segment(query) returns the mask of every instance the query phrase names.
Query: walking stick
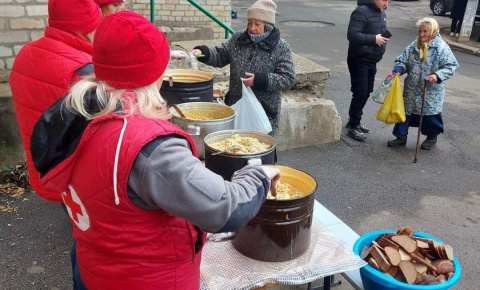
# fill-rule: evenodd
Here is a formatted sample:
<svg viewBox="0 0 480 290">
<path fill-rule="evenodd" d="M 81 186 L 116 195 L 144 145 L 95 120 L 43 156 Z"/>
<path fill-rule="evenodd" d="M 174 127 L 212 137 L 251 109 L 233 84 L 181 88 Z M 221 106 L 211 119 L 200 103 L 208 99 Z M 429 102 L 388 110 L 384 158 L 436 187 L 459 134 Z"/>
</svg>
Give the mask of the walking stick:
<svg viewBox="0 0 480 290">
<path fill-rule="evenodd" d="M 427 84 L 428 80 L 425 80 L 424 84 L 424 88 L 422 98 L 421 110 L 420 115 L 419 127 L 417 137 L 416 147 L 415 154 L 414 163 L 417 163 L 418 151 L 419 153 L 420 138 L 422 125 L 424 110 L 425 100 L 427 88 Z"/>
</svg>

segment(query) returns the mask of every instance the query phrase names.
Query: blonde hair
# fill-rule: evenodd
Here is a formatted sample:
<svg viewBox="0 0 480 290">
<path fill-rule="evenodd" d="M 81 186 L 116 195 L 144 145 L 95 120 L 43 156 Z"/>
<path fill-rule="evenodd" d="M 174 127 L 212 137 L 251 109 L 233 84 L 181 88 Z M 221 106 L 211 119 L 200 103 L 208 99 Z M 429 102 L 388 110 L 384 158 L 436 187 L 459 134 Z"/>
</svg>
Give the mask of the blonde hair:
<svg viewBox="0 0 480 290">
<path fill-rule="evenodd" d="M 166 102 L 161 96 L 155 82 L 149 85 L 131 90 L 117 89 L 111 87 L 104 82 L 97 80 L 94 75 L 90 75 L 77 82 L 70 90 L 64 102 L 67 109 L 84 117 L 89 120 L 97 118 L 114 113 L 121 113 L 127 116 L 137 114 L 145 117 L 166 120 L 171 117 L 168 111 Z M 90 101 L 86 99 L 90 92 L 95 92 L 96 97 L 95 101 L 100 110 L 97 112 L 89 112 L 88 107 Z"/>
</svg>

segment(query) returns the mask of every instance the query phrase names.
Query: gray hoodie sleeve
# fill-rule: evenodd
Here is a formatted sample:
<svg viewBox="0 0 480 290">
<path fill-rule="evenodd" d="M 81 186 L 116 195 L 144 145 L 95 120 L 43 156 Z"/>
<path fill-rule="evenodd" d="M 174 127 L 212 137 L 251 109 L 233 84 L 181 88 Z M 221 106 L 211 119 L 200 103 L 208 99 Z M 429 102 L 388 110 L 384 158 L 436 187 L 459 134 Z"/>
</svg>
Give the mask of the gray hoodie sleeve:
<svg viewBox="0 0 480 290">
<path fill-rule="evenodd" d="M 131 200 L 137 207 L 147 210 L 155 210 L 162 209 L 174 215 L 185 219 L 207 232 L 224 232 L 235 231 L 244 225 L 254 217 L 264 202 L 270 186 L 270 180 L 261 168 L 248 166 L 236 172 L 230 181 L 224 181 L 222 177 L 205 168 L 198 158 L 193 156 L 185 139 L 174 136 L 169 136 L 158 138 L 146 145 L 138 155 L 131 170 L 128 182 L 128 194 Z"/>
</svg>

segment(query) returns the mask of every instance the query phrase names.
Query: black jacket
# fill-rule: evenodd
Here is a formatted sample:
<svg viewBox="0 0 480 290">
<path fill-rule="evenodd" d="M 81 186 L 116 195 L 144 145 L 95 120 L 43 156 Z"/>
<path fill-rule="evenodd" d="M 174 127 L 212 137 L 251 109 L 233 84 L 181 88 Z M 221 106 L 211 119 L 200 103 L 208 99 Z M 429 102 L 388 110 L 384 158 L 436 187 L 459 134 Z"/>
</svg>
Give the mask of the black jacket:
<svg viewBox="0 0 480 290">
<path fill-rule="evenodd" d="M 348 55 L 352 57 L 361 58 L 371 62 L 378 62 L 381 60 L 386 48 L 386 44 L 379 46 L 375 44 L 376 35 L 384 33 L 387 29 L 386 24 L 386 14 L 377 7 L 372 0 L 358 0 L 358 6 L 352 13 L 350 19 L 347 36 L 349 41 Z"/>
</svg>

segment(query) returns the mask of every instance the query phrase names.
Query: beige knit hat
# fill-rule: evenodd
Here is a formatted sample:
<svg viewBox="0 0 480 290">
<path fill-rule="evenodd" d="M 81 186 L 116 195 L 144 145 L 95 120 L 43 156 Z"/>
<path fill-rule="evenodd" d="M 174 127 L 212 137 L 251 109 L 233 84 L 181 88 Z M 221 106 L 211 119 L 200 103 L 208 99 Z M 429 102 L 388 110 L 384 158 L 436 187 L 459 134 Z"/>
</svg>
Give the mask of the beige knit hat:
<svg viewBox="0 0 480 290">
<path fill-rule="evenodd" d="M 275 24 L 275 17 L 277 5 L 272 1 L 270 0 L 258 0 L 248 9 L 247 10 L 247 19 L 253 19 L 262 21 L 266 23 Z"/>
</svg>

